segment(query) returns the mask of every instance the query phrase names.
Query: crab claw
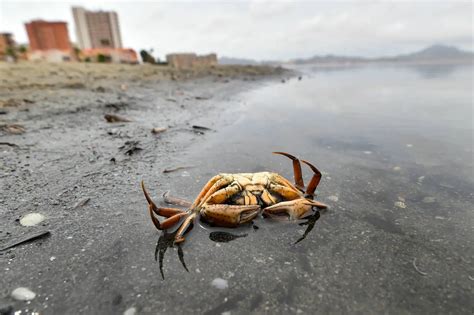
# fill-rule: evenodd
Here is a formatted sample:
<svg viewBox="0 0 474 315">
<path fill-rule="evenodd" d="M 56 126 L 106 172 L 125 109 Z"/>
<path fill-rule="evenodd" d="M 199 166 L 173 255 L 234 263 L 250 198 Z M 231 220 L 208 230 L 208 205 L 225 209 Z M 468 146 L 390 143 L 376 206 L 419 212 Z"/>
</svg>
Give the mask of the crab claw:
<svg viewBox="0 0 474 315">
<path fill-rule="evenodd" d="M 259 205 L 237 205 L 217 204 L 215 205 L 205 205 L 201 210 L 201 218 L 205 221 L 209 223 L 214 224 L 218 226 L 229 227 L 235 227 L 241 224 L 247 223 L 253 220 L 257 216 L 261 209 Z"/>
<path fill-rule="evenodd" d="M 290 220 L 296 220 L 304 217 L 311 212 L 313 207 L 316 207 L 320 209 L 326 209 L 327 205 L 324 204 L 317 201 L 310 200 L 303 198 L 278 203 L 272 206 L 268 207 L 264 209 L 264 214 L 268 214 L 272 215 L 273 214 L 277 215 L 286 213 L 289 217 Z"/>
</svg>

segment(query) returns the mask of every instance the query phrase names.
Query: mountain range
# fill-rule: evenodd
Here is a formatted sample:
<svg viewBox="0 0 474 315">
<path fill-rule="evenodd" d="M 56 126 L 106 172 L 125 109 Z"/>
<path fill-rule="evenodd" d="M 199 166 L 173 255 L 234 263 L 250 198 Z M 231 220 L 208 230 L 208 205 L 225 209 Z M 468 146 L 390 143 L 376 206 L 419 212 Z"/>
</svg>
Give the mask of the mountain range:
<svg viewBox="0 0 474 315">
<path fill-rule="evenodd" d="M 303 58 L 288 60 L 290 61 L 265 61 L 261 62 L 250 59 L 223 57 L 219 59 L 219 64 L 245 64 L 249 65 L 266 64 L 344 64 L 364 63 L 383 62 L 401 62 L 405 63 L 434 62 L 441 62 L 473 63 L 474 57 L 474 52 L 464 51 L 452 46 L 437 44 L 410 54 L 406 54 L 387 57 L 369 58 L 355 56 L 325 55 L 316 55 L 312 57 L 303 59 Z"/>
</svg>

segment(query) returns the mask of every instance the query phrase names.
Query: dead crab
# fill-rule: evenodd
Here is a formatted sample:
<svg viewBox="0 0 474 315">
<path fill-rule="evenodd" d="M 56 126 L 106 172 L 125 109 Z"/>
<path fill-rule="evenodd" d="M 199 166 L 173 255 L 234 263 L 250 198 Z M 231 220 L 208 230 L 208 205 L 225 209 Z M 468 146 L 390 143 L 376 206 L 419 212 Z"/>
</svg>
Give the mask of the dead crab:
<svg viewBox="0 0 474 315">
<path fill-rule="evenodd" d="M 149 206 L 148 207 L 152 221 L 157 229 L 164 230 L 171 228 L 184 219 L 175 235 L 174 242 L 179 244 L 185 240 L 184 235 L 199 214 L 201 219 L 216 226 L 233 227 L 250 222 L 260 213 L 267 216 L 286 214 L 290 220 L 296 220 L 304 217 L 311 213 L 314 207 L 318 209 L 326 209 L 326 205 L 314 200 L 314 193 L 321 179 L 321 172 L 314 166 L 305 160 L 300 161 L 309 166 L 314 173 L 307 187 L 305 188 L 299 159 L 287 153 L 281 152 L 272 152 L 276 154 L 280 154 L 292 159 L 293 164 L 295 184 L 290 183 L 287 179 L 276 173 L 266 172 L 253 173 L 221 174 L 214 176 L 204 187 L 193 203 L 175 198 L 168 198 L 166 202 L 188 207 L 186 211 L 180 209 L 157 207 L 147 192 L 142 180 L 141 185 Z M 166 217 L 164 221 L 160 222 L 155 215 Z"/>
</svg>

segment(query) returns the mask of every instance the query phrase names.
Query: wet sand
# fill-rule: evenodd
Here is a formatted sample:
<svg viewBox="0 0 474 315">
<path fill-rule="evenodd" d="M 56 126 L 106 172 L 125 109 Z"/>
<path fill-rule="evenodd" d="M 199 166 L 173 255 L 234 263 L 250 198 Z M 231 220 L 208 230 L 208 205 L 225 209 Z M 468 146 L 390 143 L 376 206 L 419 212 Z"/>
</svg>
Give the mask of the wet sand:
<svg viewBox="0 0 474 315">
<path fill-rule="evenodd" d="M 0 145 L 1 180 L 0 215 L 0 245 L 7 244 L 32 233 L 50 231 L 49 235 L 0 252 L 2 283 L 0 294 L 0 310 L 21 310 L 38 311 L 44 314 L 118 314 L 135 305 L 141 314 L 163 310 L 179 309 L 180 299 L 169 297 L 165 300 L 154 293 L 154 286 L 166 288 L 153 257 L 158 233 L 150 223 L 144 198 L 139 186 L 140 179 L 158 178 L 161 185 L 150 181 L 150 189 L 154 192 L 174 182 L 172 176 L 163 174 L 163 170 L 190 165 L 188 147 L 204 142 L 210 131 L 193 128 L 194 125 L 212 127 L 227 123 L 221 113 L 237 93 L 258 86 L 265 80 L 279 78 L 285 71 L 268 67 L 239 67 L 227 66 L 180 71 L 165 67 L 87 64 L 38 64 L 24 63 L 13 65 L 2 63 L 0 67 L 0 123 L 2 127 Z M 13 300 L 9 295 L 16 287 L 28 287 L 37 294 L 35 299 L 28 303 Z M 37 226 L 23 227 L 18 221 L 29 213 L 41 213 L 46 219 Z M 131 121 L 110 123 L 105 120 L 104 115 L 115 115 Z M 153 134 L 152 128 L 166 128 L 164 132 Z M 176 295 L 181 288 L 175 288 Z"/>
</svg>

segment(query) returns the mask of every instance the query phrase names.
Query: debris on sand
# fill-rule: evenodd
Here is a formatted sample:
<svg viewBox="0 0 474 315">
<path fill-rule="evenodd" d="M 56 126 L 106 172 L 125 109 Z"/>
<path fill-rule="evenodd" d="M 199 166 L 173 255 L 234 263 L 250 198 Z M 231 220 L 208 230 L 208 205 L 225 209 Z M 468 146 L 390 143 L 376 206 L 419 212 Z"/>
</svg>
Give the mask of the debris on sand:
<svg viewBox="0 0 474 315">
<path fill-rule="evenodd" d="M 166 98 L 166 101 L 173 102 L 177 102 L 177 100 L 173 98 Z"/>
<path fill-rule="evenodd" d="M 19 146 L 13 143 L 7 142 L 0 142 L 0 145 L 4 145 L 12 147 L 17 147 Z"/>
<path fill-rule="evenodd" d="M 130 122 L 132 121 L 128 119 L 114 114 L 105 114 L 104 117 L 106 121 L 110 123 L 123 122 Z"/>
<path fill-rule="evenodd" d="M 402 201 L 398 201 L 394 203 L 395 206 L 399 208 L 405 209 L 407 207 L 405 203 Z"/>
<path fill-rule="evenodd" d="M 118 148 L 124 152 L 124 154 L 131 156 L 138 151 L 144 150 L 140 147 L 139 146 L 139 141 L 126 141 L 122 147 Z"/>
<path fill-rule="evenodd" d="M 414 268 L 415 268 L 415 269 L 420 275 L 425 276 L 427 275 L 427 273 L 422 271 L 417 267 L 416 262 L 416 258 L 414 258 L 412 263 Z"/>
<path fill-rule="evenodd" d="M 123 315 L 136 315 L 137 313 L 137 309 L 135 307 L 131 307 L 129 308 L 125 311 L 124 311 Z"/>
<path fill-rule="evenodd" d="M 36 294 L 28 288 L 24 287 L 19 287 L 12 291 L 11 296 L 14 299 L 20 301 L 29 301 L 33 300 L 36 296 Z"/>
<path fill-rule="evenodd" d="M 106 91 L 106 90 L 103 86 L 99 86 L 95 88 L 95 91 L 101 93 L 107 92 Z"/>
<path fill-rule="evenodd" d="M 84 206 L 92 199 L 88 197 L 85 198 L 79 201 L 74 205 L 72 209 L 74 210 Z"/>
<path fill-rule="evenodd" d="M 211 285 L 218 289 L 222 289 L 221 290 L 229 288 L 228 287 L 228 281 L 224 279 L 220 278 L 215 278 L 211 283 Z"/>
<path fill-rule="evenodd" d="M 29 99 L 15 99 L 9 98 L 11 99 L 4 100 L 0 100 L 0 108 L 9 107 L 18 107 L 24 104 L 30 104 L 34 103 L 34 101 Z"/>
<path fill-rule="evenodd" d="M 0 246 L 0 251 L 4 251 L 5 250 L 22 244 L 31 241 L 50 235 L 50 232 L 46 230 L 43 231 L 35 232 L 25 234 L 4 244 Z"/>
<path fill-rule="evenodd" d="M 22 125 L 18 124 L 8 124 L 0 127 L 1 130 L 7 133 L 12 134 L 22 134 L 25 132 L 25 128 Z"/>
<path fill-rule="evenodd" d="M 212 96 L 195 96 L 195 99 L 198 100 L 208 100 L 212 98 Z"/>
<path fill-rule="evenodd" d="M 122 110 L 123 109 L 129 106 L 129 104 L 125 102 L 113 102 L 111 103 L 106 103 L 104 106 L 105 108 L 112 109 L 116 111 Z"/>
<path fill-rule="evenodd" d="M 214 129 L 212 129 L 207 127 L 196 125 L 192 125 L 192 128 L 196 130 L 210 131 Z"/>
<path fill-rule="evenodd" d="M 195 166 L 180 166 L 172 168 L 168 168 L 164 170 L 163 169 L 163 173 L 169 173 L 174 172 L 180 170 L 186 169 L 194 167 Z"/>
<path fill-rule="evenodd" d="M 152 128 L 151 133 L 156 134 L 158 134 L 166 131 L 168 129 L 164 127 L 155 127 L 157 128 Z"/>
<path fill-rule="evenodd" d="M 23 226 L 28 226 L 26 227 L 34 226 L 44 221 L 46 219 L 45 218 L 42 214 L 38 213 L 29 213 L 20 219 L 20 224 Z"/>
</svg>

